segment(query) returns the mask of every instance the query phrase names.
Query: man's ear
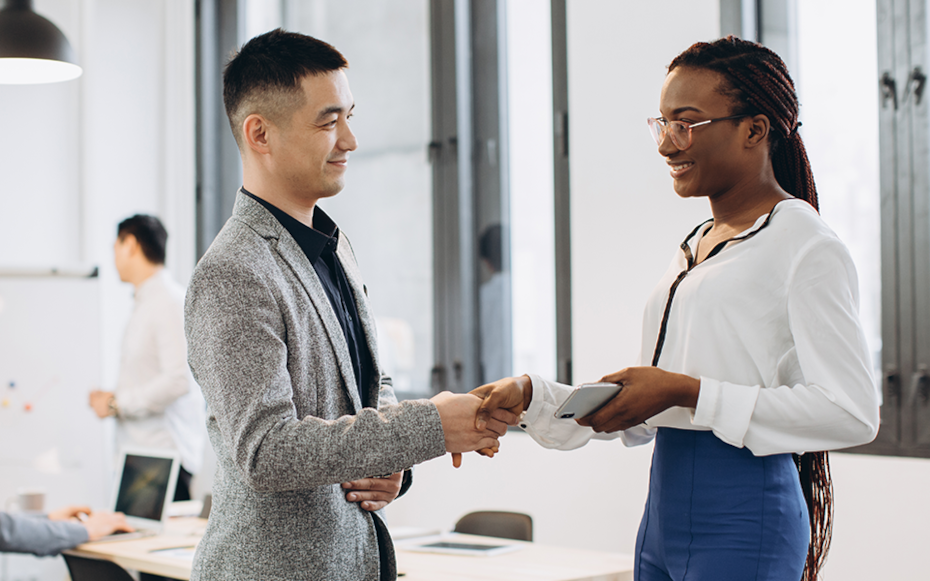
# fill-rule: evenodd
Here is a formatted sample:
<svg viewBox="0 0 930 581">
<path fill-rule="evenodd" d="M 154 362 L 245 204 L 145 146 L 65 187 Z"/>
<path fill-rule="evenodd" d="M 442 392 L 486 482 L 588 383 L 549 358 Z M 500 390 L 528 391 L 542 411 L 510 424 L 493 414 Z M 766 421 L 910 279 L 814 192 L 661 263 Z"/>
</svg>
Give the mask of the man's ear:
<svg viewBox="0 0 930 581">
<path fill-rule="evenodd" d="M 270 153 L 269 132 L 271 128 L 270 124 L 265 118 L 258 114 L 250 114 L 243 122 L 242 129 L 244 141 L 248 148 L 261 155 Z"/>
<path fill-rule="evenodd" d="M 746 137 L 746 147 L 753 148 L 761 144 L 766 143 L 771 127 L 769 119 L 766 115 L 760 114 L 750 118 L 749 131 Z"/>
<path fill-rule="evenodd" d="M 122 240 L 122 244 L 126 247 L 130 256 L 133 256 L 141 252 L 141 246 L 135 236 L 131 234 L 126 234 Z"/>
</svg>

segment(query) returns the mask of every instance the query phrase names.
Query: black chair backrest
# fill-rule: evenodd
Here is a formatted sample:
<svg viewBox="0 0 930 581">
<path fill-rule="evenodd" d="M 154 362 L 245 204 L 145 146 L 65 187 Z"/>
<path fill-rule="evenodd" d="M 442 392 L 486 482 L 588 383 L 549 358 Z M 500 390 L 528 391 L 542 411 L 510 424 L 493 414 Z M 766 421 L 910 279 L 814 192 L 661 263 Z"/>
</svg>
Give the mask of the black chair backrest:
<svg viewBox="0 0 930 581">
<path fill-rule="evenodd" d="M 466 514 L 455 525 L 454 532 L 526 541 L 533 541 L 533 528 L 532 519 L 529 515 L 522 513 L 499 511 L 480 511 Z"/>
<path fill-rule="evenodd" d="M 134 581 L 133 577 L 124 569 L 115 563 L 104 560 L 92 559 L 64 554 L 63 555 L 70 573 L 72 581 Z"/>
<path fill-rule="evenodd" d="M 208 519 L 210 512 L 212 508 L 212 493 L 206 493 L 203 502 L 203 507 L 201 512 L 199 516 L 204 519 Z"/>
</svg>

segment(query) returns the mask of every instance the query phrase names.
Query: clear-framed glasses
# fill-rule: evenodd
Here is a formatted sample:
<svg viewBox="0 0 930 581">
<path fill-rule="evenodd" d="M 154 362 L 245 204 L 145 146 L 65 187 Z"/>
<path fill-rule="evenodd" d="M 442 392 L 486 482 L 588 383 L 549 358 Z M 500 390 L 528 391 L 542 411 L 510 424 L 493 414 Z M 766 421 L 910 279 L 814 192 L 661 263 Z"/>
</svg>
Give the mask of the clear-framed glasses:
<svg viewBox="0 0 930 581">
<path fill-rule="evenodd" d="M 739 119 L 748 116 L 744 114 L 740 114 L 721 118 L 712 119 L 695 123 L 688 123 L 681 121 L 670 121 L 664 118 L 648 118 L 647 121 L 651 135 L 659 146 L 664 139 L 667 132 L 670 136 L 673 144 L 680 150 L 686 150 L 691 146 L 692 129 L 718 121 Z"/>
</svg>

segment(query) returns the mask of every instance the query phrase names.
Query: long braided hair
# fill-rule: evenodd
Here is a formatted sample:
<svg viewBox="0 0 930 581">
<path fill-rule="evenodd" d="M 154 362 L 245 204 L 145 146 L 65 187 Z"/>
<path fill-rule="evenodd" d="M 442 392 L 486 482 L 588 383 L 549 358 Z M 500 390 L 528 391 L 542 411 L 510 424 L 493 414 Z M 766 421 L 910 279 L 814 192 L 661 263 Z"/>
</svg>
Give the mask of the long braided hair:
<svg viewBox="0 0 930 581">
<path fill-rule="evenodd" d="M 793 82 L 782 59 L 774 52 L 759 44 L 729 36 L 710 43 L 696 43 L 675 58 L 669 66 L 669 72 L 679 67 L 702 69 L 720 73 L 727 81 L 719 89 L 733 104 L 733 114 L 767 115 L 772 129 L 769 134 L 771 158 L 774 174 L 782 189 L 799 199 L 803 199 L 819 211 L 819 204 L 811 168 L 803 142 L 798 132 L 799 105 Z M 811 538 L 802 581 L 816 581 L 828 553 L 832 534 L 833 508 L 833 489 L 827 452 L 814 452 L 794 456 L 799 472 L 801 486 L 809 511 Z"/>
</svg>

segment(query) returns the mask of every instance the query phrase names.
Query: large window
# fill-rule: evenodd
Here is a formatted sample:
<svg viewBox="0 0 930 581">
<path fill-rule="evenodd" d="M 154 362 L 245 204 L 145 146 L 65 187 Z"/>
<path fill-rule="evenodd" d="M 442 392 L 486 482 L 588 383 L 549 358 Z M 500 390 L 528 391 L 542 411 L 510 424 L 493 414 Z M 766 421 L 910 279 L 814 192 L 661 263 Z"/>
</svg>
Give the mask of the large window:
<svg viewBox="0 0 930 581">
<path fill-rule="evenodd" d="M 799 2 L 797 8 L 796 46 L 794 75 L 801 104 L 802 133 L 816 180 L 822 216 L 849 248 L 859 274 L 860 316 L 870 349 L 875 377 L 880 382 L 882 340 L 881 317 L 881 254 L 879 176 L 879 104 L 875 81 L 877 65 L 875 0 L 825 0 L 817 2 Z M 837 58 L 837 47 L 842 47 L 843 58 Z"/>
<path fill-rule="evenodd" d="M 815 175 L 824 218 L 849 247 L 859 273 L 860 315 L 872 355 L 875 377 L 882 390 L 881 428 L 877 440 L 855 452 L 930 457 L 930 213 L 930 137 L 926 98 L 923 94 L 927 67 L 927 0 L 820 0 L 812 3 L 795 0 L 758 0 L 741 4 L 756 14 L 755 25 L 760 41 L 785 57 L 796 81 L 801 105 L 802 132 Z"/>
<path fill-rule="evenodd" d="M 278 26 L 320 38 L 336 46 L 349 60 L 348 78 L 356 103 L 353 127 L 359 141 L 343 193 L 320 202 L 352 242 L 376 317 L 381 361 L 400 398 L 427 396 L 444 389 L 464 391 L 514 373 L 533 372 L 556 378 L 552 77 L 550 3 L 533 0 L 404 0 L 215 0 L 200 3 L 200 152 L 199 240 L 202 253 L 230 214 L 240 168 L 220 104 L 218 74 L 232 48 Z"/>
</svg>

